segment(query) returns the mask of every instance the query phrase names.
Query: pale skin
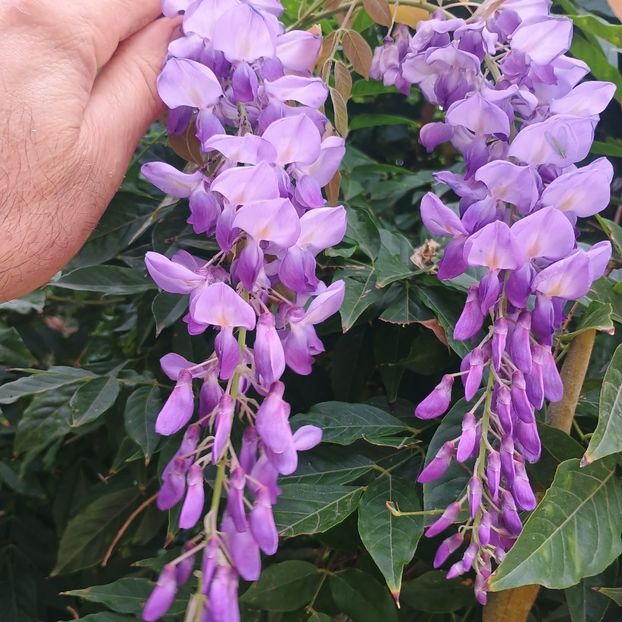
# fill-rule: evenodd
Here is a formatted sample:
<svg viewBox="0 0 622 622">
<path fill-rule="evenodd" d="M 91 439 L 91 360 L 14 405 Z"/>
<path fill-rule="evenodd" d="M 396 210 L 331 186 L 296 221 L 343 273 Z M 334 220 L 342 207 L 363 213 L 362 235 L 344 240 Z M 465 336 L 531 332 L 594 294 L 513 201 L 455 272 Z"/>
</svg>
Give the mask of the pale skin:
<svg viewBox="0 0 622 622">
<path fill-rule="evenodd" d="M 160 17 L 160 0 L 0 0 L 0 199 L 0 302 L 19 297 L 44 284 L 76 254 L 99 220 L 122 181 L 137 144 L 148 127 L 163 111 L 154 84 L 166 53 L 166 47 L 180 25 L 178 21 Z"/>
</svg>

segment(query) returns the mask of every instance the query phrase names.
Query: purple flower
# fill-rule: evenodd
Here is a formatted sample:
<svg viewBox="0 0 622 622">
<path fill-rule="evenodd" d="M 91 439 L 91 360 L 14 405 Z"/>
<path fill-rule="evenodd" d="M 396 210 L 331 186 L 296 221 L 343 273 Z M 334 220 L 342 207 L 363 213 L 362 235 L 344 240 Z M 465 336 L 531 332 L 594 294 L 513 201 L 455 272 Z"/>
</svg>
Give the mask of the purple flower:
<svg viewBox="0 0 622 622">
<path fill-rule="evenodd" d="M 187 467 L 184 459 L 180 457 L 174 459 L 162 475 L 163 483 L 158 493 L 157 500 L 157 505 L 160 510 L 168 510 L 179 502 L 183 498 L 186 488 L 186 477 Z"/>
<path fill-rule="evenodd" d="M 186 497 L 180 513 L 179 524 L 180 528 L 185 529 L 190 529 L 194 527 L 202 515 L 204 505 L 205 497 L 203 477 L 203 469 L 197 464 L 193 464 L 190 468 L 186 477 L 187 483 Z"/>
<path fill-rule="evenodd" d="M 310 69 L 316 61 L 320 51 L 322 40 L 318 33 L 314 31 L 310 31 L 292 30 L 279 36 L 276 42 L 276 55 L 286 69 L 296 72 L 303 72 Z"/>
<path fill-rule="evenodd" d="M 607 207 L 610 200 L 610 188 L 613 177 L 613 168 L 610 162 L 604 158 L 599 158 L 587 166 L 570 171 L 559 176 L 550 183 L 544 190 L 541 196 L 542 205 L 553 207 L 571 217 L 585 217 L 594 215 Z"/>
<path fill-rule="evenodd" d="M 418 476 L 417 481 L 421 483 L 427 483 L 441 477 L 449 467 L 455 450 L 454 443 L 451 441 L 446 441 L 439 451 Z"/>
<path fill-rule="evenodd" d="M 461 533 L 457 533 L 443 541 L 437 550 L 433 563 L 434 568 L 438 568 L 445 563 L 449 556 L 461 546 L 464 540 L 464 535 Z"/>
<path fill-rule="evenodd" d="M 255 540 L 263 552 L 268 555 L 272 555 L 277 551 L 278 545 L 278 535 L 272 511 L 272 506 L 270 496 L 268 490 L 260 487 L 252 509 L 250 513 L 250 528 Z"/>
<path fill-rule="evenodd" d="M 459 516 L 461 509 L 460 503 L 454 502 L 449 505 L 438 519 L 427 528 L 425 535 L 430 538 L 437 535 L 451 526 Z"/>
<path fill-rule="evenodd" d="M 454 328 L 454 338 L 457 340 L 465 340 L 474 336 L 482 327 L 484 319 L 484 314 L 482 313 L 479 298 L 479 288 L 473 285 L 469 290 L 465 306 Z"/>
<path fill-rule="evenodd" d="M 477 422 L 473 412 L 467 412 L 462 423 L 462 432 L 457 446 L 456 457 L 457 461 L 462 463 L 468 460 L 472 455 L 476 446 L 478 436 L 477 433 Z"/>
<path fill-rule="evenodd" d="M 175 566 L 171 564 L 167 564 L 162 571 L 159 578 L 156 586 L 145 604 L 142 614 L 142 619 L 146 622 L 154 622 L 164 616 L 171 607 L 177 591 L 176 570 Z"/>
<path fill-rule="evenodd" d="M 212 451 L 212 461 L 215 465 L 221 458 L 229 441 L 233 420 L 235 404 L 228 394 L 223 394 L 217 408 L 214 423 L 215 432 L 214 443 Z"/>
<path fill-rule="evenodd" d="M 173 109 L 178 107 L 187 106 L 199 109 L 208 109 L 218 102 L 223 93 L 220 83 L 211 69 L 202 64 L 192 60 L 180 58 L 171 58 L 166 63 L 157 81 L 158 92 L 162 100 L 169 108 Z"/>
<path fill-rule="evenodd" d="M 214 353 L 196 364 L 172 352 L 161 359 L 162 370 L 176 385 L 157 419 L 157 431 L 171 435 L 187 425 L 194 411 L 193 378 L 201 380 L 198 423 L 189 427 L 179 448 L 163 472 L 157 505 L 165 510 L 184 500 L 179 519 L 181 528 L 192 529 L 200 520 L 205 507 L 203 469 L 209 458 L 216 465 L 228 499 L 219 532 L 215 530 L 213 511 L 204 522 L 206 546 L 202 566 L 205 605 L 200 613 L 203 622 L 240 622 L 237 600 L 238 577 L 254 582 L 261 570 L 260 550 L 272 555 L 279 541 L 271 509 L 280 493 L 277 476 L 295 471 L 298 451 L 308 450 L 321 441 L 321 429 L 305 425 L 292 435 L 281 379 L 286 364 L 299 373 L 310 373 L 313 357 L 325 349 L 314 328 L 339 309 L 345 294 L 342 280 L 328 287 L 317 278 L 316 255 L 343 239 L 347 225 L 344 207 L 329 208 L 321 190 L 334 178 L 345 153 L 344 139 L 329 135 L 328 120 L 321 110 L 329 91 L 324 81 L 309 74 L 321 49 L 319 30 L 287 32 L 278 19 L 284 8 L 278 0 L 164 0 L 162 10 L 169 17 L 183 12 L 182 36 L 170 44 L 168 57 L 157 84 L 162 100 L 170 108 L 167 126 L 177 138 L 192 131 L 200 142 L 204 164 L 195 172 L 183 173 L 162 162 L 145 165 L 143 175 L 167 195 L 188 200 L 190 211 L 187 221 L 196 233 L 214 236 L 220 250 L 206 260 L 179 250 L 171 259 L 151 251 L 145 258 L 149 274 L 162 290 L 189 296 L 189 310 L 183 319 L 190 335 L 199 335 L 215 327 Z M 193 560 L 189 557 L 176 567 L 180 584 L 192 573 Z M 248 423 L 239 448 L 232 430 L 236 411 L 240 422 Z M 149 601 L 164 614 L 162 587 L 157 587 Z M 254 501 L 250 514 L 245 507 L 251 495 Z M 259 398 L 246 396 L 252 386 Z M 202 430 L 210 431 L 200 443 Z"/>
<path fill-rule="evenodd" d="M 446 412 L 450 405 L 452 388 L 455 378 L 451 375 L 444 375 L 440 383 L 435 388 L 423 401 L 419 403 L 415 410 L 415 416 L 421 419 L 431 419 L 442 415 Z"/>
<path fill-rule="evenodd" d="M 160 434 L 167 436 L 173 435 L 185 426 L 191 418 L 194 411 L 194 397 L 192 385 L 192 374 L 185 369 L 180 371 L 176 385 L 157 417 L 156 422 L 156 431 Z"/>
<path fill-rule="evenodd" d="M 210 622 L 239 622 L 240 616 L 238 601 L 238 575 L 234 569 L 226 565 L 222 565 L 217 568 L 213 579 L 210 586 L 209 595 L 205 605 L 207 608 Z"/>
</svg>

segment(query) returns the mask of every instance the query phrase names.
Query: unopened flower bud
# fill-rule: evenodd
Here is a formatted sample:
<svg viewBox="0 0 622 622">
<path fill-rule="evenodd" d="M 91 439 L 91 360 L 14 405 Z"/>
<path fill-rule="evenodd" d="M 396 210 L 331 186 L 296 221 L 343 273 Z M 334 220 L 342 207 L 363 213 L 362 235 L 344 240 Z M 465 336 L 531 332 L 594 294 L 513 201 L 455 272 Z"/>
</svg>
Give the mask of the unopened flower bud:
<svg viewBox="0 0 622 622">
<path fill-rule="evenodd" d="M 437 454 L 420 473 L 417 481 L 421 483 L 426 483 L 437 479 L 443 475 L 450 465 L 454 450 L 454 443 L 451 441 L 447 441 L 441 448 Z"/>
<path fill-rule="evenodd" d="M 415 416 L 421 419 L 431 419 L 443 415 L 449 407 L 451 400 L 451 393 L 454 380 L 454 376 L 448 375 L 444 375 L 440 383 L 435 388 L 415 409 Z"/>
<path fill-rule="evenodd" d="M 159 414 L 156 421 L 156 432 L 165 436 L 169 436 L 174 434 L 185 426 L 192 416 L 194 409 L 194 397 L 192 387 L 192 376 L 190 372 L 186 370 L 181 370 L 176 385 Z"/>
<path fill-rule="evenodd" d="M 476 286 L 472 286 L 469 290 L 465 306 L 458 320 L 454 329 L 454 339 L 461 341 L 472 338 L 481 328 L 484 320 L 484 315 L 481 311 L 478 291 Z"/>
<path fill-rule="evenodd" d="M 456 455 L 457 462 L 463 463 L 471 457 L 476 446 L 477 436 L 477 421 L 473 413 L 469 411 L 464 416 L 462 424 L 462 433 L 459 440 Z"/>
<path fill-rule="evenodd" d="M 531 371 L 532 359 L 530 343 L 531 317 L 529 311 L 522 311 L 515 324 L 510 338 L 509 349 L 509 353 L 512 360 L 518 369 L 527 374 Z"/>
<path fill-rule="evenodd" d="M 514 465 L 515 477 L 512 486 L 512 492 L 517 504 L 521 509 L 531 511 L 536 507 L 537 502 L 529 481 L 525 468 L 523 456 L 517 456 L 515 460 L 515 467 Z"/>
<path fill-rule="evenodd" d="M 171 607 L 177 591 L 176 570 L 174 564 L 168 564 L 164 566 L 157 583 L 146 603 L 142 613 L 142 617 L 145 622 L 155 622 L 165 615 Z"/>
<path fill-rule="evenodd" d="M 203 470 L 199 465 L 195 463 L 190 468 L 187 475 L 187 490 L 185 500 L 180 514 L 179 523 L 180 528 L 185 529 L 190 529 L 194 527 L 200 518 L 203 510 L 205 499 L 203 476 Z"/>
<path fill-rule="evenodd" d="M 461 546 L 464 540 L 464 535 L 461 533 L 456 533 L 443 541 L 440 545 L 436 553 L 433 563 L 434 568 L 437 568 L 444 564 L 450 555 Z"/>
<path fill-rule="evenodd" d="M 480 479 L 475 475 L 470 478 L 468 486 L 468 498 L 471 518 L 475 518 L 481 505 L 482 497 L 482 488 Z"/>
<path fill-rule="evenodd" d="M 451 526 L 459 516 L 461 509 L 459 502 L 453 502 L 447 507 L 439 518 L 427 528 L 425 535 L 430 538 L 435 536 Z"/>
<path fill-rule="evenodd" d="M 505 318 L 501 317 L 496 320 L 493 330 L 492 343 L 492 353 L 493 363 L 496 370 L 499 370 L 502 362 L 503 355 L 505 351 L 508 332 L 508 324 Z"/>
</svg>

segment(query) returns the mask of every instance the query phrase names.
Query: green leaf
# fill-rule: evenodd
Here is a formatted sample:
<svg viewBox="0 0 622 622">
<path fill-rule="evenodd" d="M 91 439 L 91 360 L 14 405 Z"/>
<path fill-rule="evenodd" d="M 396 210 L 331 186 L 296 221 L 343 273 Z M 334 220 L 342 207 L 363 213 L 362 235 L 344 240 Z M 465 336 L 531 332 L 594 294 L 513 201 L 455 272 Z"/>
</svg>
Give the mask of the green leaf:
<svg viewBox="0 0 622 622">
<path fill-rule="evenodd" d="M 0 609 L 2 622 L 38 622 L 39 618 L 37 605 L 38 599 L 36 579 L 33 569 L 24 555 L 15 546 L 8 546 L 0 550 Z"/>
<path fill-rule="evenodd" d="M 610 601 L 603 595 L 598 593 L 594 588 L 616 581 L 618 572 L 618 563 L 617 560 L 603 572 L 597 575 L 583 579 L 578 585 L 569 588 L 565 590 L 565 595 L 571 620 L 571 622 L 601 622 L 608 608 Z"/>
<path fill-rule="evenodd" d="M 118 381 L 115 377 L 109 376 L 103 376 L 88 382 L 79 387 L 71 399 L 69 403 L 72 412 L 71 419 L 71 427 L 78 427 L 94 421 L 111 408 L 114 404 L 120 392 L 120 386 Z"/>
<path fill-rule="evenodd" d="M 36 480 L 30 478 L 26 479 L 22 478 L 5 462 L 0 461 L 0 483 L 4 483 L 8 487 L 21 495 L 28 496 L 37 497 L 41 499 L 45 499 L 45 494 Z"/>
<path fill-rule="evenodd" d="M 381 315 L 379 319 L 385 322 L 404 326 L 415 323 L 422 322 L 426 322 L 434 318 L 430 311 L 419 304 L 418 291 L 416 288 L 408 283 L 405 283 L 395 300 L 391 304 Z"/>
<path fill-rule="evenodd" d="M 386 588 L 377 581 L 370 575 L 358 569 L 348 568 L 329 577 L 328 583 L 333 600 L 340 610 L 355 622 L 398 622 L 397 610 Z"/>
<path fill-rule="evenodd" d="M 71 261 L 70 268 L 80 268 L 99 265 L 119 255 L 129 244 L 132 237 L 152 214 L 155 207 L 155 201 L 149 203 L 137 197 L 135 193 L 118 192 L 104 213 L 96 228 L 75 258 Z"/>
<path fill-rule="evenodd" d="M 279 481 L 284 484 L 291 483 L 300 483 L 324 485 L 339 485 L 351 482 L 371 471 L 374 466 L 373 461 L 366 457 L 334 446 L 322 445 L 311 451 L 299 453 L 298 468 L 294 474 L 286 477 L 282 477 Z"/>
<path fill-rule="evenodd" d="M 376 407 L 366 404 L 351 404 L 343 402 L 324 402 L 313 406 L 309 413 L 295 415 L 290 422 L 295 429 L 308 424 L 315 425 L 321 428 L 323 432 L 323 442 L 341 445 L 349 445 L 360 439 L 368 440 L 395 435 L 409 430 L 407 425 L 395 417 Z"/>
<path fill-rule="evenodd" d="M 374 96 L 382 94 L 397 94 L 397 89 L 392 86 L 386 87 L 380 82 L 373 80 L 372 81 L 360 79 L 354 82 L 352 92 L 352 97 L 365 97 Z"/>
<path fill-rule="evenodd" d="M 600 587 L 598 588 L 593 588 L 597 592 L 606 596 L 615 602 L 616 605 L 622 607 L 622 588 L 614 588 Z"/>
<path fill-rule="evenodd" d="M 594 15 L 585 14 L 583 15 L 569 15 L 574 23 L 582 30 L 612 43 L 615 47 L 622 48 L 622 25 L 616 24 L 612 24 Z"/>
<path fill-rule="evenodd" d="M 358 530 L 363 543 L 383 575 L 395 601 L 399 603 L 403 569 L 413 558 L 419 541 L 423 533 L 424 523 L 423 516 L 410 516 L 396 517 L 387 508 L 386 503 L 390 502 L 405 511 L 417 511 L 422 509 L 416 490 L 411 481 L 402 480 L 389 474 L 378 477 L 370 484 L 360 500 L 358 512 Z"/>
<path fill-rule="evenodd" d="M 611 241 L 616 252 L 620 256 L 622 256 L 622 227 L 616 223 L 597 214 L 596 217 L 601 227 L 607 236 Z"/>
<path fill-rule="evenodd" d="M 462 358 L 470 351 L 470 347 L 466 342 L 457 341 L 452 338 L 453 331 L 464 305 L 464 297 L 461 295 L 447 288 L 431 287 L 419 287 L 418 292 L 420 301 L 434 313 L 445 332 L 447 340 L 451 348 Z"/>
<path fill-rule="evenodd" d="M 379 301 L 383 294 L 381 290 L 375 287 L 375 274 L 372 268 L 366 268 L 366 274 L 361 275 L 363 280 L 352 278 L 345 278 L 345 292 L 344 301 L 340 310 L 343 331 L 346 332 L 352 328 L 357 320 L 370 306 Z"/>
<path fill-rule="evenodd" d="M 64 386 L 92 379 L 96 377 L 93 373 L 77 368 L 60 366 L 56 366 L 44 371 L 29 369 L 23 370 L 31 374 L 15 381 L 4 384 L 0 389 L 0 404 L 9 404 L 14 402 L 24 396 L 38 394 L 57 389 Z"/>
<path fill-rule="evenodd" d="M 563 336 L 563 341 L 570 341 L 578 335 L 588 330 L 595 330 L 613 335 L 615 331 L 613 319 L 613 306 L 609 303 L 598 301 L 592 301 L 582 316 L 575 330 Z"/>
<path fill-rule="evenodd" d="M 534 464 L 527 464 L 527 470 L 531 478 L 539 483 L 543 489 L 549 488 L 553 481 L 557 469 L 560 464 L 568 460 L 575 458 L 580 458 L 584 452 L 584 447 L 566 433 L 538 421 L 538 433 L 540 437 L 542 448 L 541 457 L 539 461 Z"/>
<path fill-rule="evenodd" d="M 22 338 L 18 331 L 13 327 L 8 327 L 0 325 L 0 364 L 4 366 L 21 367 L 27 367 L 33 365 L 36 359 L 23 342 Z"/>
<path fill-rule="evenodd" d="M 188 301 L 186 297 L 164 292 L 160 292 L 155 297 L 152 303 L 152 311 L 156 324 L 156 338 L 166 328 L 173 325 L 184 313 L 188 306 Z"/>
<path fill-rule="evenodd" d="M 310 484 L 290 484 L 282 486 L 282 494 L 273 510 L 280 536 L 291 537 L 303 534 L 310 534 L 321 533 L 340 523 L 356 509 L 364 488 L 353 486 L 322 486 Z"/>
<path fill-rule="evenodd" d="M 412 264 L 406 263 L 399 255 L 392 253 L 383 245 L 380 250 L 378 257 L 375 264 L 375 270 L 377 281 L 376 285 L 381 288 L 385 287 L 393 282 L 412 278 L 414 271 Z"/>
<path fill-rule="evenodd" d="M 405 582 L 402 589 L 402 602 L 415 610 L 436 614 L 442 614 L 451 613 L 467 606 L 475 605 L 473 589 L 461 579 L 448 580 L 444 571 L 436 570 L 427 572 L 413 580 Z"/>
<path fill-rule="evenodd" d="M 492 577 L 491 590 L 496 591 L 532 584 L 539 584 L 549 588 L 562 589 L 576 584 L 584 577 L 599 573 L 611 564 L 622 551 L 622 487 L 616 475 L 615 462 L 601 461 L 580 469 L 579 460 L 573 459 L 560 465 L 552 485 L 539 505 L 527 521 L 520 536 Z"/>
<path fill-rule="evenodd" d="M 613 82 L 617 86 L 616 97 L 622 96 L 622 76 L 618 71 L 617 67 L 613 66 L 603 51 L 598 40 L 589 40 L 577 34 L 575 34 L 570 52 L 572 56 L 580 59 L 586 62 L 590 68 L 591 73 L 597 80 L 601 80 Z"/>
<path fill-rule="evenodd" d="M 65 275 L 57 281 L 51 283 L 52 286 L 78 291 L 88 291 L 111 295 L 132 295 L 155 289 L 155 284 L 140 271 L 129 268 L 105 265 L 79 268 Z"/>
<path fill-rule="evenodd" d="M 21 315 L 27 315 L 33 311 L 40 312 L 44 309 L 46 301 L 46 296 L 44 290 L 38 290 L 21 298 L 5 302 L 0 304 L 0 311 L 8 311 L 20 314 Z"/>
<path fill-rule="evenodd" d="M 611 304 L 613 308 L 613 312 L 612 317 L 615 322 L 622 323 L 622 295 L 616 291 L 620 284 L 609 277 L 603 277 L 592 284 L 592 288 L 586 295 L 585 299 L 590 302 L 595 300 L 602 302 L 607 302 Z"/>
<path fill-rule="evenodd" d="M 423 484 L 424 507 L 425 511 L 443 509 L 461 497 L 468 483 L 469 473 L 462 465 L 453 460 L 446 472 L 439 479 Z M 434 458 L 444 443 L 461 435 L 462 423 L 465 414 L 473 404 L 461 398 L 444 417 L 431 440 L 426 453 L 425 466 Z M 430 523 L 439 518 L 432 515 L 425 521 Z M 476 394 L 473 403 L 480 395 Z"/>
<path fill-rule="evenodd" d="M 622 157 L 622 141 L 620 140 L 609 137 L 606 141 L 595 141 L 592 145 L 591 152 L 597 155 L 601 155 L 611 157 Z"/>
<path fill-rule="evenodd" d="M 598 424 L 592 436 L 582 463 L 587 464 L 609 455 L 622 451 L 622 344 L 616 350 L 604 378 L 600 395 Z"/>
<path fill-rule="evenodd" d="M 350 131 L 360 129 L 381 126 L 403 125 L 415 130 L 419 128 L 420 123 L 409 117 L 399 115 L 370 113 L 364 113 L 353 116 L 350 123 Z"/>
<path fill-rule="evenodd" d="M 73 596 L 91 602 L 101 604 L 115 612 L 120 613 L 135 614 L 140 613 L 153 588 L 153 584 L 147 579 L 141 578 L 125 577 L 112 583 L 64 592 L 63 596 Z"/>
<path fill-rule="evenodd" d="M 346 238 L 355 242 L 360 250 L 367 255 L 370 259 L 374 260 L 377 256 L 381 246 L 381 242 L 378 227 L 370 215 L 367 211 L 350 209 L 349 208 L 348 213 Z"/>
<path fill-rule="evenodd" d="M 117 530 L 123 521 L 124 514 L 134 505 L 140 496 L 140 492 L 135 488 L 127 488 L 99 496 L 70 520 L 64 531 L 59 545 L 58 558 L 52 575 L 68 574 L 72 572 L 93 566 L 101 561 Z"/>
<path fill-rule="evenodd" d="M 17 455 L 24 455 L 26 464 L 30 462 L 51 445 L 58 442 L 71 431 L 70 425 L 71 413 L 68 403 L 71 393 L 67 394 L 66 389 L 62 389 L 35 396 L 24 412 L 18 424 L 14 444 L 14 450 Z"/>
<path fill-rule="evenodd" d="M 240 599 L 242 603 L 254 608 L 279 612 L 294 611 L 308 604 L 312 599 L 322 580 L 322 573 L 317 567 L 308 562 L 297 560 L 292 560 L 272 565 L 265 569 L 257 582 L 253 583 Z"/>
<path fill-rule="evenodd" d="M 143 451 L 146 463 L 150 460 L 159 442 L 160 437 L 155 430 L 155 421 L 162 407 L 162 402 L 160 398 L 160 389 L 156 386 L 139 387 L 130 395 L 125 406 L 124 417 L 125 428 L 130 438 L 138 444 Z"/>
</svg>

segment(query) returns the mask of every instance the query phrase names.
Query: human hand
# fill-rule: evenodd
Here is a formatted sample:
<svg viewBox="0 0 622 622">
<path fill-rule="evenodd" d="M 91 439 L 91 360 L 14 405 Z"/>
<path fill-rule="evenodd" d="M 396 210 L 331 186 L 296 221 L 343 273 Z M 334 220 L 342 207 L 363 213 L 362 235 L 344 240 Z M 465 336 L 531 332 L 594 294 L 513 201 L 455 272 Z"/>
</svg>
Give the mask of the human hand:
<svg viewBox="0 0 622 622">
<path fill-rule="evenodd" d="M 0 23 L 3 35 L 0 39 L 0 249 L 0 302 L 20 296 L 43 284 L 77 252 L 95 226 L 121 182 L 136 145 L 150 124 L 162 110 L 154 85 L 169 42 L 178 22 L 168 18 L 156 19 L 160 14 L 160 0 L 3 0 L 0 4 Z"/>
</svg>

